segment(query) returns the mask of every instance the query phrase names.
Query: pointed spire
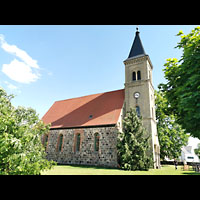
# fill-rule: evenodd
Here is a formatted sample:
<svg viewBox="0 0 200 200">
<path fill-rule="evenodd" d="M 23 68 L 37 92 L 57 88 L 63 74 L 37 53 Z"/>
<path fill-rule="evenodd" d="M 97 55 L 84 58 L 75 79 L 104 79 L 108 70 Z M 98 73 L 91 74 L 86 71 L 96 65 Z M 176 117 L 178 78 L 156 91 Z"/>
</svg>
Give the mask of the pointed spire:
<svg viewBox="0 0 200 200">
<path fill-rule="evenodd" d="M 128 58 L 130 58 L 141 55 L 146 55 L 146 54 L 143 47 L 139 34 L 140 33 L 138 29 L 138 24 L 136 28 L 136 33 L 134 41 L 130 52 Z"/>
</svg>

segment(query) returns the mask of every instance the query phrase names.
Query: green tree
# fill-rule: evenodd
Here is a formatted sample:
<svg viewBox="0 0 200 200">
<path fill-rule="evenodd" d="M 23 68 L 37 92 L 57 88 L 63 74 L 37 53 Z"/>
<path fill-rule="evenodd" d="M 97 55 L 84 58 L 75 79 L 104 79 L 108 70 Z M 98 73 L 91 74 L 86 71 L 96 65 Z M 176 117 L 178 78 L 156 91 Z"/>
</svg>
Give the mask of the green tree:
<svg viewBox="0 0 200 200">
<path fill-rule="evenodd" d="M 181 154 L 181 148 L 187 144 L 189 136 L 186 133 L 182 126 L 178 124 L 176 119 L 174 115 L 169 112 L 170 107 L 168 102 L 163 93 L 163 92 L 159 91 L 155 91 L 155 99 L 156 109 L 157 127 L 158 135 L 160 146 L 160 158 L 163 160 L 167 157 L 171 159 L 176 158 L 178 158 Z"/>
<path fill-rule="evenodd" d="M 8 95 L 0 86 L 0 149 L 0 174 L 9 174 L 13 175 L 18 174 L 18 175 L 39 174 L 43 170 L 51 168 L 54 163 L 53 161 L 47 161 L 45 158 L 46 154 L 41 142 L 41 136 L 49 132 L 49 126 L 45 125 L 39 118 L 34 109 L 20 107 L 16 108 L 12 106 L 11 101 L 13 97 L 12 95 Z"/>
<path fill-rule="evenodd" d="M 164 70 L 165 74 L 165 78 L 167 79 L 167 84 L 160 84 L 159 88 L 164 91 L 167 99 L 171 106 L 170 111 L 175 115 L 177 119 L 179 124 L 181 124 L 184 129 L 194 137 L 200 138 L 200 27 L 195 27 L 188 35 L 184 35 L 182 31 L 181 31 L 176 35 L 181 37 L 181 41 L 178 44 L 176 48 L 182 49 L 182 56 L 180 60 L 173 58 L 167 59 Z"/>
<path fill-rule="evenodd" d="M 118 133 L 118 142 L 117 146 L 118 150 L 118 163 L 122 169 L 129 170 L 149 170 L 149 168 L 153 166 L 152 154 L 148 152 L 150 152 L 150 144 L 149 138 L 147 135 L 146 129 L 143 126 L 141 116 L 139 119 L 138 117 L 135 110 L 131 108 L 131 110 L 127 112 L 125 117 L 123 121 L 123 132 Z"/>
</svg>

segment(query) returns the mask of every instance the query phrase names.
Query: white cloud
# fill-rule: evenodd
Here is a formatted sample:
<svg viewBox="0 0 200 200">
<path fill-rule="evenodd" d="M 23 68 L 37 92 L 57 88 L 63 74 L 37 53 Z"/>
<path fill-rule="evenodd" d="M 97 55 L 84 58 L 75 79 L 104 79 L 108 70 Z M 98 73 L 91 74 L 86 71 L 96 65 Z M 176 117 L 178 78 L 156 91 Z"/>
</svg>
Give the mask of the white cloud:
<svg viewBox="0 0 200 200">
<path fill-rule="evenodd" d="M 23 62 L 21 62 L 16 59 L 15 59 L 9 64 L 3 64 L 2 71 L 3 72 L 11 79 L 17 82 L 22 83 L 29 84 L 29 83 L 37 81 L 39 79 L 40 75 L 39 73 L 33 73 L 33 72 L 30 66 Z"/>
<path fill-rule="evenodd" d="M 7 85 L 7 87 L 12 90 L 17 90 L 18 89 L 17 86 L 14 85 L 6 81 L 3 82 Z"/>
<path fill-rule="evenodd" d="M 5 40 L 4 36 L 2 35 L 0 35 L 0 40 L 1 48 L 5 51 L 21 59 L 23 61 L 20 61 L 16 59 L 12 60 L 10 64 L 3 64 L 2 68 L 2 72 L 6 74 L 9 78 L 17 82 L 18 82 L 26 84 L 37 81 L 39 79 L 40 75 L 38 71 L 40 68 L 38 64 L 37 65 L 37 60 L 32 59 L 25 51 L 18 48 L 17 46 L 8 44 Z"/>
<path fill-rule="evenodd" d="M 4 42 L 3 42 L 1 46 L 5 51 L 18 57 L 24 61 L 25 63 L 31 67 L 39 69 L 39 66 L 37 65 L 37 61 L 32 59 L 26 52 L 18 48 L 17 46 L 13 45 L 9 45 L 8 43 Z"/>
<path fill-rule="evenodd" d="M 11 93 L 16 92 L 19 94 L 21 93 L 21 90 L 16 86 L 12 84 L 7 81 L 4 81 L 4 82 L 7 86 L 7 88 L 11 91 L 13 92 Z"/>
</svg>

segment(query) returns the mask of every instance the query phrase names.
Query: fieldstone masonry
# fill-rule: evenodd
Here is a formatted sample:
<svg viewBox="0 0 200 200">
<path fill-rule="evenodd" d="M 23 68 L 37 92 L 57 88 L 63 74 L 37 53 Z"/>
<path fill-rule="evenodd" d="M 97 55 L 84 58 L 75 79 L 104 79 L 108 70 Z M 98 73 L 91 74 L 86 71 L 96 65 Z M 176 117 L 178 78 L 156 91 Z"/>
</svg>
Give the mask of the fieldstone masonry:
<svg viewBox="0 0 200 200">
<path fill-rule="evenodd" d="M 100 166 L 113 167 L 117 167 L 117 135 L 118 129 L 115 127 L 101 127 L 97 128 L 93 128 L 71 129 L 58 129 L 50 130 L 48 137 L 48 142 L 46 150 L 47 154 L 47 159 L 56 161 L 59 164 L 70 164 L 85 165 Z M 76 141 L 74 136 L 79 132 L 81 136 L 80 145 L 80 151 L 76 151 L 75 148 Z M 100 137 L 99 144 L 99 151 L 95 151 L 94 145 L 95 141 L 95 133 L 98 133 Z M 58 148 L 59 135 L 63 134 L 63 142 L 62 149 L 59 153 Z"/>
</svg>

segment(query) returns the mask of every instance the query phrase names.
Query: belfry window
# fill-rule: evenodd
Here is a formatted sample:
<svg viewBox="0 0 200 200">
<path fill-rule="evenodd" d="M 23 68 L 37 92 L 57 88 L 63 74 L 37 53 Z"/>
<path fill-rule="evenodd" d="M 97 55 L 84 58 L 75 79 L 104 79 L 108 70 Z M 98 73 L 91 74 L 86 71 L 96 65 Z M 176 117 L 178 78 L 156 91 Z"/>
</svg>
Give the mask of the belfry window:
<svg viewBox="0 0 200 200">
<path fill-rule="evenodd" d="M 133 72 L 132 75 L 132 81 L 136 81 L 136 72 Z"/>
<path fill-rule="evenodd" d="M 140 107 L 138 106 L 136 106 L 136 112 L 138 117 L 140 117 Z"/>
<path fill-rule="evenodd" d="M 137 80 L 141 80 L 141 71 L 137 71 Z"/>
</svg>

